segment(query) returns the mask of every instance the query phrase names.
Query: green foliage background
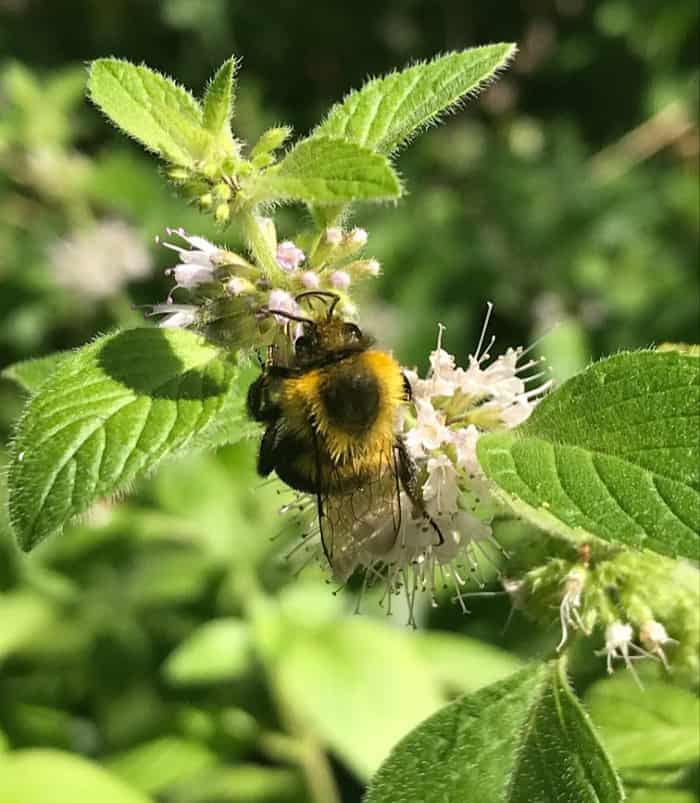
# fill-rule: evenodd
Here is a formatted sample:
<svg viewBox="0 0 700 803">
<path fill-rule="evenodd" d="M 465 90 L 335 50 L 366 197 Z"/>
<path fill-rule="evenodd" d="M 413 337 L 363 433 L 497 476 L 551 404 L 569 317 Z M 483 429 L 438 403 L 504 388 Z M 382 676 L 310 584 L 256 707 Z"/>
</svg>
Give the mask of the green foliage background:
<svg viewBox="0 0 700 803">
<path fill-rule="evenodd" d="M 487 299 L 495 303 L 494 329 L 501 347 L 529 342 L 561 322 L 539 345 L 560 381 L 583 368 L 591 358 L 664 341 L 698 341 L 698 13 L 695 1 L 655 2 L 563 0 L 501 5 L 415 2 L 291 4 L 121 0 L 109 3 L 16 1 L 0 4 L 0 366 L 79 345 L 100 333 L 141 322 L 132 305 L 163 299 L 167 291 L 161 270 L 172 262 L 152 241 L 169 224 L 236 246 L 235 231 L 225 233 L 168 191 L 149 159 L 111 128 L 84 102 L 84 61 L 110 54 L 155 66 L 198 92 L 216 67 L 233 53 L 244 58 L 235 126 L 249 142 L 274 123 L 291 122 L 300 134 L 315 124 L 331 103 L 372 75 L 445 50 L 496 41 L 518 41 L 521 53 L 511 71 L 467 109 L 411 146 L 399 163 L 410 194 L 398 205 L 364 209 L 356 222 L 369 230 L 372 250 L 384 267 L 377 294 L 362 304 L 363 322 L 408 363 L 424 368 L 440 320 L 447 325 L 447 348 L 464 359 L 476 342 Z M 64 780 L 95 768 L 39 749 L 58 749 L 90 758 L 124 781 L 98 777 L 100 801 L 305 801 L 309 777 L 322 783 L 326 756 L 345 802 L 358 801 L 367 780 L 394 743 L 448 698 L 501 679 L 530 657 L 543 657 L 558 639 L 555 610 L 551 628 L 538 630 L 517 615 L 503 635 L 509 605 L 503 598 L 474 598 L 467 618 L 450 604 L 421 610 L 421 631 L 407 632 L 400 606 L 389 620 L 371 599 L 362 618 L 353 618 L 354 590 L 334 597 L 313 565 L 296 582 L 281 556 L 296 540 L 290 526 L 278 540 L 280 495 L 253 475 L 254 442 L 171 464 L 137 486 L 127 502 L 101 506 L 89 520 L 24 557 L 0 520 L 0 749 L 28 750 L 0 769 L 0 795 L 30 803 L 27 780 L 36 765 Z M 693 800 L 699 748 L 682 716 L 672 739 L 686 748 L 660 767 L 616 753 L 621 739 L 610 720 L 620 698 L 600 693 L 602 665 L 588 640 L 574 653 L 571 669 L 578 692 L 589 699 L 634 800 Z M 126 222 L 151 256 L 149 273 L 96 301 L 90 271 L 111 269 L 102 259 L 83 257 L 72 290 L 60 284 L 53 248 L 61 239 L 115 219 Z M 0 429 L 5 443 L 23 399 L 14 383 L 0 380 Z M 678 678 L 672 694 L 654 690 L 649 717 L 698 681 Z M 527 537 L 520 524 L 503 523 L 500 538 Z M 649 719 L 621 723 L 648 733 Z"/>
</svg>

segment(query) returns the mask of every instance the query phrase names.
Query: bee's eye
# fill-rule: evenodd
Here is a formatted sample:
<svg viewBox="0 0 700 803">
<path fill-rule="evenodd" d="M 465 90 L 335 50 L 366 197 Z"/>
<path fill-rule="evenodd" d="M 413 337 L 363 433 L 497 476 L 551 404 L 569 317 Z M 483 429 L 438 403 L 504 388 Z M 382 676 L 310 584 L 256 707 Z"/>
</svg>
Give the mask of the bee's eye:
<svg viewBox="0 0 700 803">
<path fill-rule="evenodd" d="M 312 346 L 311 339 L 308 335 L 302 335 L 297 338 L 294 344 L 295 352 L 297 356 L 304 356 L 309 354 Z"/>
<path fill-rule="evenodd" d="M 343 327 L 344 334 L 349 340 L 354 341 L 360 341 L 362 338 L 362 333 L 360 329 L 357 325 L 350 323 L 346 323 Z"/>
</svg>

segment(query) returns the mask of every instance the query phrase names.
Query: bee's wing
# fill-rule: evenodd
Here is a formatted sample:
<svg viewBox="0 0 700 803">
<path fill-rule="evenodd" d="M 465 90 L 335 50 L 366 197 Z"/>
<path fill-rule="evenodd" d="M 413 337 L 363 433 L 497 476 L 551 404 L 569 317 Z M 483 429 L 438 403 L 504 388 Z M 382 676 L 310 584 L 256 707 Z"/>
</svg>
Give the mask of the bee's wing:
<svg viewBox="0 0 700 803">
<path fill-rule="evenodd" d="M 371 478 L 361 486 L 343 493 L 317 493 L 317 506 L 319 530 L 324 553 L 336 579 L 341 582 L 346 581 L 360 562 L 366 565 L 390 549 L 395 543 L 401 528 L 401 505 L 398 460 L 394 447 L 376 456 L 376 469 Z"/>
</svg>

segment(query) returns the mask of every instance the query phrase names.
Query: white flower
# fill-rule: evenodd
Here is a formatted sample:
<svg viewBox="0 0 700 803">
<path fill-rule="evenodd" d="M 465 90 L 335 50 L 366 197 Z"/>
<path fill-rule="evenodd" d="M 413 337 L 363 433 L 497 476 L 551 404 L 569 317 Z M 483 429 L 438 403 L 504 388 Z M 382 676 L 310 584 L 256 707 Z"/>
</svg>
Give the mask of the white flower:
<svg viewBox="0 0 700 803">
<path fill-rule="evenodd" d="M 326 243 L 332 246 L 336 246 L 341 244 L 343 237 L 343 233 L 341 228 L 335 227 L 330 227 L 325 230 L 325 237 Z"/>
<path fill-rule="evenodd" d="M 147 249 L 134 229 L 124 221 L 113 220 L 98 223 L 89 229 L 74 232 L 64 239 L 55 243 L 49 248 L 48 257 L 55 281 L 58 285 L 91 299 L 102 299 L 115 294 L 128 281 L 146 276 L 151 268 L 151 262 Z"/>
<path fill-rule="evenodd" d="M 669 636 L 663 624 L 654 620 L 649 620 L 640 626 L 640 641 L 649 652 L 658 657 L 666 668 L 669 669 L 668 659 L 663 648 L 669 644 L 678 644 L 679 642 Z"/>
<path fill-rule="evenodd" d="M 189 264 L 196 264 L 206 268 L 212 268 L 216 266 L 216 260 L 224 251 L 204 238 L 194 235 L 188 235 L 183 228 L 174 229 L 169 228 L 165 230 L 169 236 L 177 236 L 186 242 L 189 248 L 185 248 L 174 243 L 162 242 L 163 246 L 177 252 L 182 263 Z M 157 237 L 156 242 L 161 243 L 161 239 Z"/>
<path fill-rule="evenodd" d="M 349 239 L 350 243 L 355 246 L 359 247 L 363 246 L 367 243 L 368 237 L 367 231 L 361 228 L 357 227 L 350 232 Z"/>
<path fill-rule="evenodd" d="M 630 624 L 615 621 L 608 625 L 605 632 L 605 648 L 595 654 L 606 656 L 607 671 L 610 675 L 613 671 L 612 661 L 616 658 L 622 659 L 634 678 L 639 687 L 643 688 L 640 680 L 632 664 L 632 660 L 644 657 L 652 657 L 650 654 L 633 643 L 634 631 Z"/>
<path fill-rule="evenodd" d="M 198 307 L 194 305 L 185 305 L 167 303 L 161 304 L 153 305 L 148 315 L 166 315 L 157 325 L 161 328 L 185 328 L 196 322 L 196 316 Z"/>
<path fill-rule="evenodd" d="M 346 271 L 340 270 L 336 270 L 330 274 L 329 280 L 331 285 L 335 288 L 341 290 L 347 290 L 351 282 L 351 277 Z"/>
<path fill-rule="evenodd" d="M 281 268 L 288 272 L 296 270 L 305 258 L 304 252 L 296 246 L 294 242 L 290 241 L 284 241 L 277 246 L 276 259 Z"/>
<path fill-rule="evenodd" d="M 229 279 L 226 283 L 225 288 L 228 293 L 233 296 L 237 296 L 252 293 L 255 289 L 251 282 L 241 277 L 235 276 Z"/>
<path fill-rule="evenodd" d="M 183 228 L 173 229 L 166 229 L 168 236 L 176 236 L 182 239 L 189 247 L 184 247 L 174 243 L 162 242 L 157 236 L 156 241 L 165 247 L 176 252 L 180 261 L 177 265 L 165 271 L 166 275 L 174 277 L 176 284 L 171 293 L 178 288 L 190 290 L 214 280 L 214 272 L 225 258 L 225 252 L 217 246 L 202 237 L 187 234 Z"/>
<path fill-rule="evenodd" d="M 371 258 L 365 262 L 365 270 L 367 274 L 373 277 L 378 276 L 381 270 L 381 266 L 378 260 Z"/>
<path fill-rule="evenodd" d="M 429 400 L 419 398 L 414 401 L 416 412 L 416 423 L 404 436 L 405 443 L 412 457 L 416 459 L 424 457 L 426 453 L 451 441 L 453 437 L 451 430 L 445 425 L 445 418 L 444 414 L 435 409 Z"/>
<path fill-rule="evenodd" d="M 559 643 L 556 648 L 558 652 L 562 649 L 568 638 L 568 626 L 587 632 L 580 614 L 582 599 L 582 593 L 585 581 L 585 574 L 583 570 L 574 567 L 564 579 L 564 587 L 565 591 L 560 606 L 560 619 L 562 635 Z"/>
</svg>

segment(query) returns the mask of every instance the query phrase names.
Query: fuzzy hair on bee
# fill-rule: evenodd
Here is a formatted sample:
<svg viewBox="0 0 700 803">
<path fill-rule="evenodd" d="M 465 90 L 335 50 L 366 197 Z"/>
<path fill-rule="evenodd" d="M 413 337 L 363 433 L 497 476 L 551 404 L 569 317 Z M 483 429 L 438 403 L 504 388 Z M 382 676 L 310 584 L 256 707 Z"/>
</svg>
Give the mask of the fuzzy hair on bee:
<svg viewBox="0 0 700 803">
<path fill-rule="evenodd" d="M 442 543 L 442 534 L 426 513 L 416 469 L 397 430 L 398 411 L 410 398 L 410 385 L 394 357 L 387 352 L 373 348 L 375 342 L 355 324 L 333 314 L 340 297 L 323 291 L 308 291 L 297 296 L 297 302 L 318 298 L 329 301 L 326 314 L 315 320 L 275 310 L 267 311 L 301 324 L 304 332 L 296 339 L 291 357 L 285 364 L 278 362 L 272 349 L 260 375 L 249 388 L 247 406 L 250 417 L 266 426 L 261 442 L 257 467 L 260 475 L 266 477 L 274 470 L 279 479 L 295 490 L 316 496 L 321 543 L 331 568 L 335 573 L 334 543 L 342 539 L 338 527 L 347 527 L 347 517 L 328 516 L 329 510 L 362 508 L 366 515 L 388 505 L 394 510 L 396 536 L 400 525 L 400 491 L 410 499 L 415 514 L 425 517 L 436 532 L 436 543 Z"/>
</svg>

